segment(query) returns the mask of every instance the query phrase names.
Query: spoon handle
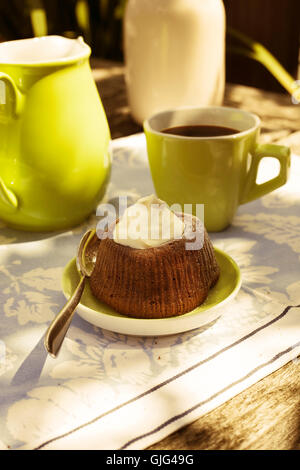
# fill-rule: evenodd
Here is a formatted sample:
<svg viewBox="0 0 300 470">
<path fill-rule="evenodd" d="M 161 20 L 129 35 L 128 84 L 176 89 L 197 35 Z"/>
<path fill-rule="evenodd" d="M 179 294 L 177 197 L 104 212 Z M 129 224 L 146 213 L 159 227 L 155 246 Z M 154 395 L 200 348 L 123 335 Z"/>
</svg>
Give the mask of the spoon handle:
<svg viewBox="0 0 300 470">
<path fill-rule="evenodd" d="M 82 294 L 84 290 L 86 277 L 82 275 L 77 287 L 72 295 L 68 301 L 54 319 L 50 325 L 45 335 L 44 342 L 45 347 L 47 351 L 52 357 L 56 357 L 59 351 L 69 327 L 75 310 L 80 301 Z"/>
</svg>

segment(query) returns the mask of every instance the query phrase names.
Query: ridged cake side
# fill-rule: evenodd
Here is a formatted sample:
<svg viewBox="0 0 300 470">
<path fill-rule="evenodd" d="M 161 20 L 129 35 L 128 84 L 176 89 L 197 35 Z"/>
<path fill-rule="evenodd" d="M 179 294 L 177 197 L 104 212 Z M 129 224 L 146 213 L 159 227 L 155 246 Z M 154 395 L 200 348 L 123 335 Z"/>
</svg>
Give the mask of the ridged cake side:
<svg viewBox="0 0 300 470">
<path fill-rule="evenodd" d="M 203 248 L 195 250 L 186 250 L 186 239 L 182 238 L 155 248 L 141 249 L 136 249 L 116 243 L 109 237 L 102 240 L 99 246 L 95 268 L 90 279 L 91 290 L 96 297 L 110 306 L 118 312 L 137 318 L 160 318 L 181 315 L 192 310 L 204 302 L 211 287 L 217 282 L 220 273 L 213 248 L 206 231 L 201 223 L 203 239 Z"/>
</svg>

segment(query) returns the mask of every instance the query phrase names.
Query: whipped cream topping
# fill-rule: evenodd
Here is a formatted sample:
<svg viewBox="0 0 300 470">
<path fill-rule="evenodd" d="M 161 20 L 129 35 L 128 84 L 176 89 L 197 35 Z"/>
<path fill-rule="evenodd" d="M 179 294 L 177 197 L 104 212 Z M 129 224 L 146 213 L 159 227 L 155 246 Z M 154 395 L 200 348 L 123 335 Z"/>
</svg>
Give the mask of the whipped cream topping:
<svg viewBox="0 0 300 470">
<path fill-rule="evenodd" d="M 170 241 L 181 238 L 185 228 L 185 223 L 171 211 L 166 203 L 152 194 L 140 199 L 133 205 L 127 208 L 119 221 L 116 225 L 113 232 L 113 238 L 116 243 L 138 249 L 144 249 L 153 247 L 157 247 Z"/>
</svg>

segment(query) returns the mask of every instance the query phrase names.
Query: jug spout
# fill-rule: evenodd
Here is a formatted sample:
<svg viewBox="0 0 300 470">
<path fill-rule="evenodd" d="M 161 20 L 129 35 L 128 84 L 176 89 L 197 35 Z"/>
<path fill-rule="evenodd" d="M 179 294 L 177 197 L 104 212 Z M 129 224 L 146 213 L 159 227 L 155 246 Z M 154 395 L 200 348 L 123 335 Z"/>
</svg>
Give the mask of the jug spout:
<svg viewBox="0 0 300 470">
<path fill-rule="evenodd" d="M 2 212 L 8 213 L 6 212 L 15 212 L 18 208 L 19 203 L 17 198 L 13 191 L 8 188 L 3 181 L 1 177 L 0 178 L 0 216 Z"/>
</svg>

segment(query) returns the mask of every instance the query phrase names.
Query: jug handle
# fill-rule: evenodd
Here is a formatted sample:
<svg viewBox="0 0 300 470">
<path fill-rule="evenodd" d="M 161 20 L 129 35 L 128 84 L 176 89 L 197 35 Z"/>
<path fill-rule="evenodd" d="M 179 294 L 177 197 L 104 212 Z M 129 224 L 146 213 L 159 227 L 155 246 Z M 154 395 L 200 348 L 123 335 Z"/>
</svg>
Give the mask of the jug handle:
<svg viewBox="0 0 300 470">
<path fill-rule="evenodd" d="M 16 195 L 6 186 L 1 177 L 0 178 L 0 206 L 1 208 L 1 203 L 4 203 L 6 211 L 9 210 L 10 212 L 15 210 L 17 209 L 19 204 Z"/>
<path fill-rule="evenodd" d="M 23 106 L 24 97 L 20 91 L 19 90 L 14 81 L 8 74 L 1 72 L 0 73 L 0 82 L 4 82 L 4 84 L 9 83 L 11 86 L 13 90 L 14 96 L 13 101 L 14 99 L 14 117 L 18 117 L 21 114 Z M 6 86 L 5 86 L 3 94 L 0 94 L 0 105 L 5 105 L 6 103 L 6 94 L 7 96 Z"/>
<path fill-rule="evenodd" d="M 23 102 L 24 98 L 22 94 L 18 89 L 13 79 L 8 75 L 6 73 L 0 72 L 0 82 L 4 82 L 5 86 L 4 91 L 2 94 L 0 89 L 0 105 L 5 105 L 7 101 L 7 94 L 6 83 L 9 83 L 13 91 L 14 111 L 13 110 L 14 115 L 13 117 L 17 118 L 21 114 L 23 106 Z M 0 176 L 0 205 L 3 204 L 6 211 L 15 211 L 18 207 L 18 200 L 15 194 L 5 184 Z"/>
</svg>

